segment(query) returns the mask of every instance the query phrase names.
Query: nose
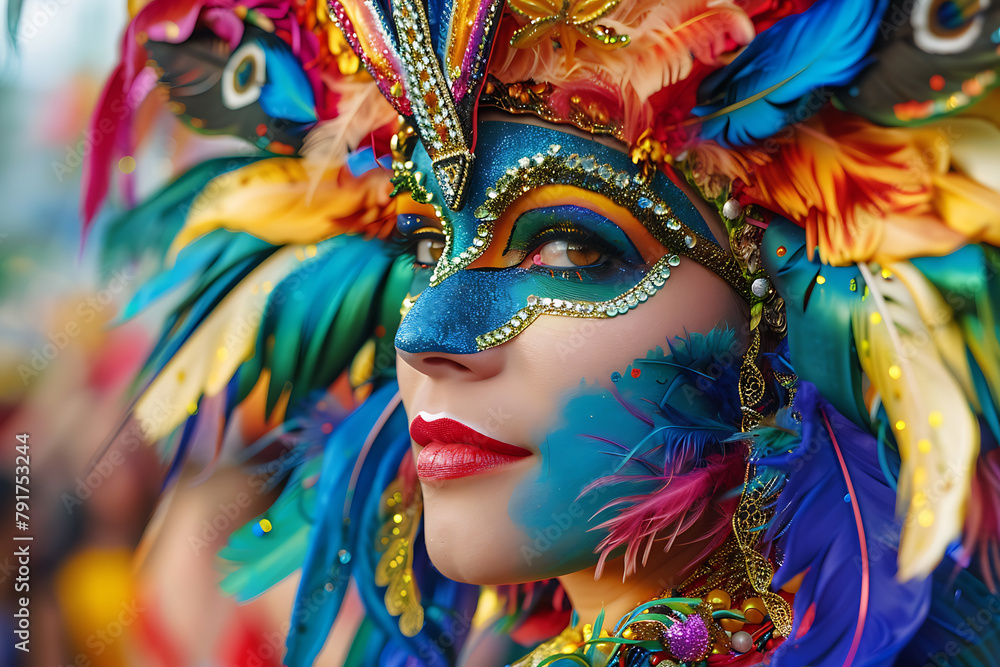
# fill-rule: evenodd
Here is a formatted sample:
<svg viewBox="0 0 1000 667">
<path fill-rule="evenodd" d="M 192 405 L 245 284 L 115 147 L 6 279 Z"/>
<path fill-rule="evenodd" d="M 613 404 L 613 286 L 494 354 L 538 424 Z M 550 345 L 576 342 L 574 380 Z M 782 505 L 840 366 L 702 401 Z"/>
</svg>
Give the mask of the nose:
<svg viewBox="0 0 1000 667">
<path fill-rule="evenodd" d="M 480 270 L 460 270 L 437 285 L 426 287 L 419 295 L 397 330 L 395 344 L 398 349 L 412 353 L 434 353 L 438 356 L 452 360 L 472 357 L 478 352 L 477 337 L 505 325 L 524 305 L 530 286 L 526 282 L 523 270 L 490 271 Z"/>
<path fill-rule="evenodd" d="M 397 353 L 401 361 L 423 375 L 436 379 L 463 381 L 477 381 L 492 377 L 502 372 L 506 350 L 503 345 L 472 354 L 455 354 L 436 351 L 430 352 L 409 352 L 397 347 Z"/>
</svg>

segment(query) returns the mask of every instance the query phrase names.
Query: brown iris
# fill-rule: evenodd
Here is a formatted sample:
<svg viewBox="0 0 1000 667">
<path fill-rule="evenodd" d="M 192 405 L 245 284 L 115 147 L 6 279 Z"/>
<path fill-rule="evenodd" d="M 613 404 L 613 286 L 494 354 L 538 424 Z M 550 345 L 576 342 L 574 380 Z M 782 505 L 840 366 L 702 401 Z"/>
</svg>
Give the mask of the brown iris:
<svg viewBox="0 0 1000 667">
<path fill-rule="evenodd" d="M 532 254 L 532 259 L 535 264 L 548 267 L 563 268 L 589 266 L 598 264 L 604 256 L 600 250 L 592 246 L 573 241 L 558 239 L 546 243 L 538 248 L 536 252 Z"/>
</svg>

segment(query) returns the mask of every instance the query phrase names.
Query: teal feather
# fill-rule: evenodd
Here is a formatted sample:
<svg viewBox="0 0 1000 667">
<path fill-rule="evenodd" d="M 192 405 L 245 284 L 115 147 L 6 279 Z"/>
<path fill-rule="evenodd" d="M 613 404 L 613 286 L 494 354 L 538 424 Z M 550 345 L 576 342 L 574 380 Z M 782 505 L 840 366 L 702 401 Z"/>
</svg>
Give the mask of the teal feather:
<svg viewBox="0 0 1000 667">
<path fill-rule="evenodd" d="M 334 238 L 319 245 L 315 259 L 284 279 L 272 293 L 258 337 L 257 355 L 263 357 L 251 365 L 270 369 L 271 379 L 267 402 L 268 414 L 272 410 L 284 388 L 291 386 L 290 400 L 293 404 L 315 389 L 329 384 L 346 369 L 374 328 L 375 313 L 371 306 L 377 299 L 393 258 L 389 244 L 356 236 Z"/>
<path fill-rule="evenodd" d="M 219 256 L 223 247 L 230 241 L 224 236 L 216 235 L 211 238 L 207 237 L 183 250 L 177 258 L 173 266 L 157 273 L 143 283 L 118 315 L 118 324 L 136 316 L 170 293 L 181 291 L 189 282 L 202 275 L 206 270 Z"/>
<path fill-rule="evenodd" d="M 978 391 L 980 403 L 991 403 L 990 410 L 995 414 L 1000 407 L 1000 325 L 1000 280 L 996 279 L 1000 271 L 1000 250 L 984 244 L 971 244 L 945 256 L 913 259 L 912 264 L 939 290 L 960 324 L 967 347 L 990 391 Z"/>
<path fill-rule="evenodd" d="M 316 487 L 305 488 L 304 483 L 315 478 L 323 462 L 318 457 L 301 464 L 295 469 L 279 497 L 266 512 L 231 534 L 226 545 L 218 554 L 221 558 L 231 562 L 235 569 L 221 581 L 222 590 L 242 602 L 256 597 L 301 567 L 303 555 L 307 546 L 316 504 Z M 271 522 L 272 530 L 262 535 L 255 534 L 254 529 L 260 519 L 266 519 Z"/>
<path fill-rule="evenodd" d="M 371 253 L 363 267 L 353 281 L 340 309 L 331 324 L 330 335 L 331 339 L 346 342 L 342 348 L 331 345 L 315 346 L 312 351 L 316 354 L 317 363 L 310 367 L 315 378 L 319 373 L 328 373 L 336 369 L 346 369 L 357 351 L 371 335 L 374 328 L 374 319 L 377 312 L 372 306 L 376 301 L 388 271 L 391 267 L 393 258 L 388 252 L 389 246 L 370 248 Z"/>
<path fill-rule="evenodd" d="M 788 325 L 788 341 L 792 365 L 800 378 L 815 384 L 839 412 L 860 426 L 867 428 L 869 423 L 861 389 L 862 371 L 858 362 L 852 325 L 852 304 L 861 299 L 862 292 L 851 290 L 852 281 L 855 286 L 864 284 L 857 269 L 853 267 L 830 267 L 808 257 L 804 230 L 782 218 L 774 218 L 765 233 L 762 246 L 763 263 L 776 289 L 785 302 Z M 776 250 L 784 246 L 785 252 L 780 256 Z"/>
<path fill-rule="evenodd" d="M 377 321 L 384 331 L 383 336 L 375 338 L 375 369 L 376 377 L 395 377 L 395 335 L 401 321 L 401 305 L 410 291 L 413 281 L 413 257 L 409 254 L 403 254 L 397 258 L 390 270 L 381 293 Z"/>
</svg>

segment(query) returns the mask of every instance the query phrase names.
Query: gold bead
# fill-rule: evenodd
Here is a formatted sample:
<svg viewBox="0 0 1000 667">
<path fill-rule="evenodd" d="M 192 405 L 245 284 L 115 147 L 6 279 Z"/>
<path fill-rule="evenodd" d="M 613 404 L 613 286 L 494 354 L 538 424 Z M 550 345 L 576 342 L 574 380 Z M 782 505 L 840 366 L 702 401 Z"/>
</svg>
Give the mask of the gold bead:
<svg viewBox="0 0 1000 667">
<path fill-rule="evenodd" d="M 745 624 L 745 622 L 734 619 L 723 619 L 718 622 L 722 628 L 728 632 L 736 632 L 741 630 Z"/>
<path fill-rule="evenodd" d="M 711 606 L 716 611 L 729 609 L 731 604 L 731 598 L 728 593 L 720 589 L 715 589 L 707 594 L 704 601 Z"/>
<path fill-rule="evenodd" d="M 768 610 L 762 599 L 758 597 L 746 599 L 741 608 L 748 624 L 757 625 L 763 622 Z"/>
<path fill-rule="evenodd" d="M 721 654 L 726 655 L 729 653 L 731 644 L 729 638 L 722 634 L 712 647 L 712 653 L 717 655 Z"/>
</svg>

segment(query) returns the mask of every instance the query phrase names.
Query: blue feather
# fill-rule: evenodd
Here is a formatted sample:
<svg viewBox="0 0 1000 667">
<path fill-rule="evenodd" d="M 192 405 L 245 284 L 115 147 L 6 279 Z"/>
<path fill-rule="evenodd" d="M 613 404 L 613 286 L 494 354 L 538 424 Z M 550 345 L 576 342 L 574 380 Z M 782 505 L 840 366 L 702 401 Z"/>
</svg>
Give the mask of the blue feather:
<svg viewBox="0 0 1000 667">
<path fill-rule="evenodd" d="M 357 527 L 361 522 L 364 499 L 374 492 L 372 482 L 378 462 L 404 438 L 408 445 L 409 439 L 405 415 L 398 403 L 393 409 L 392 402 L 398 393 L 398 386 L 392 381 L 379 388 L 337 428 L 326 443 L 316 499 L 316 519 L 311 531 L 287 641 L 286 665 L 310 665 L 321 650 L 343 600 L 351 570 L 362 552 L 371 548 L 369 544 L 359 544 Z M 374 438 L 371 449 L 364 458 L 354 488 L 349 488 L 352 475 L 361 454 L 361 446 L 370 436 Z M 375 431 L 380 419 L 388 409 L 391 413 L 381 430 Z M 349 492 L 361 500 L 350 503 L 349 515 L 345 517 L 345 506 L 349 501 Z"/>
<path fill-rule="evenodd" d="M 190 280 L 204 273 L 209 265 L 219 257 L 222 249 L 231 239 L 219 236 L 212 238 L 206 238 L 184 249 L 178 256 L 173 266 L 154 275 L 138 289 L 119 314 L 115 324 L 120 324 L 132 318 L 169 293 L 175 291 Z"/>
<path fill-rule="evenodd" d="M 311 85 L 299 61 L 285 43 L 278 39 L 261 40 L 257 42 L 265 52 L 266 82 L 261 89 L 259 101 L 263 111 L 273 118 L 289 120 L 298 123 L 308 124 L 317 121 L 314 97 Z"/>
<path fill-rule="evenodd" d="M 932 578 L 932 603 L 926 620 L 905 650 L 901 653 L 897 665 L 937 665 L 953 667 L 1000 667 L 1000 597 L 990 593 L 985 585 L 967 570 L 956 570 L 956 564 L 947 557 L 935 571 Z"/>
<path fill-rule="evenodd" d="M 423 540 L 419 538 L 411 545 L 415 560 L 413 568 L 425 613 L 424 629 L 414 637 L 406 637 L 399 630 L 397 618 L 391 616 L 385 608 L 384 595 L 385 589 L 375 585 L 375 569 L 381 555 L 374 548 L 382 522 L 379 511 L 381 500 L 380 490 L 387 488 L 397 474 L 402 456 L 409 455 L 410 443 L 408 432 L 404 432 L 394 443 L 391 450 L 385 454 L 371 486 L 375 491 L 368 495 L 360 522 L 359 539 L 359 553 L 356 564 L 355 580 L 368 617 L 372 619 L 387 638 L 386 648 L 381 657 L 381 665 L 403 658 L 414 659 L 413 665 L 444 667 L 455 663 L 455 645 L 444 647 L 430 640 L 434 629 L 429 607 L 433 604 L 432 591 L 428 580 L 420 576 L 421 566 L 416 560 L 418 554 L 425 554 Z M 435 572 L 436 579 L 443 578 Z"/>
<path fill-rule="evenodd" d="M 801 415 L 801 440 L 793 452 L 756 461 L 759 467 L 775 469 L 788 477 L 784 488 L 775 504 L 776 516 L 766 535 L 774 540 L 784 559 L 772 582 L 775 590 L 808 569 L 793 603 L 794 619 L 791 635 L 777 652 L 771 664 L 777 667 L 835 667 L 891 664 L 896 654 L 909 642 L 927 614 L 930 598 L 930 581 L 896 581 L 899 526 L 894 513 L 895 495 L 886 482 L 877 459 L 875 438 L 835 411 L 810 382 L 799 383 L 792 409 Z M 802 635 L 805 620 L 814 613 L 816 621 Z"/>
<path fill-rule="evenodd" d="M 828 98 L 827 88 L 848 84 L 866 64 L 866 56 L 873 43 L 889 0 L 820 0 L 806 11 L 785 18 L 757 36 L 732 63 L 706 78 L 699 91 L 699 99 L 704 101 L 693 112 L 701 117 L 719 113 L 701 123 L 701 137 L 715 140 L 726 146 L 748 145 L 773 135 L 787 125 L 804 120 L 824 105 Z"/>
</svg>

